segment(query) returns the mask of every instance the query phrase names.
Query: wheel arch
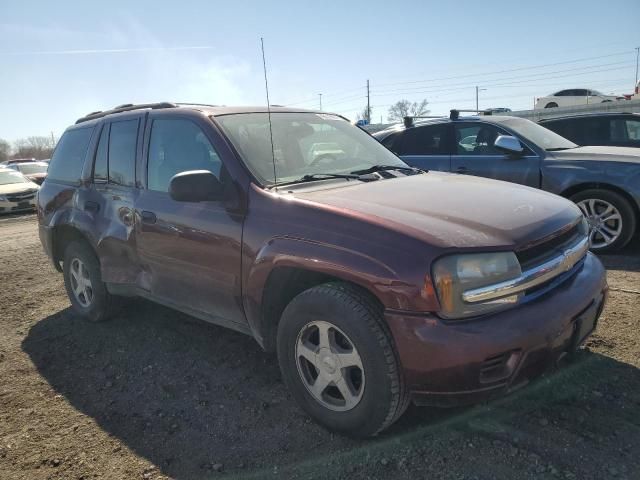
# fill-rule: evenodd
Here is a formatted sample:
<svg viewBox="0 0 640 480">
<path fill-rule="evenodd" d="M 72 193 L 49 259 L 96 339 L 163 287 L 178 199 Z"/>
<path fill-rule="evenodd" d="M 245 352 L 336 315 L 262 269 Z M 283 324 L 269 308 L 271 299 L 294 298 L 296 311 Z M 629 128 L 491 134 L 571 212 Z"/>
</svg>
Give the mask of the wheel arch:
<svg viewBox="0 0 640 480">
<path fill-rule="evenodd" d="M 52 260 L 57 270 L 62 271 L 60 264 L 63 260 L 66 247 L 73 241 L 81 241 L 87 244 L 90 248 L 95 249 L 88 235 L 75 226 L 67 224 L 63 224 L 53 227 L 52 240 L 53 242 L 52 247 Z"/>
<path fill-rule="evenodd" d="M 582 191 L 593 189 L 603 190 L 607 190 L 618 194 L 628 201 L 632 208 L 637 221 L 640 222 L 640 206 L 628 192 L 621 188 L 611 184 L 599 182 L 587 182 L 570 186 L 560 193 L 560 195 L 568 199 L 569 199 L 574 195 Z"/>
<path fill-rule="evenodd" d="M 373 301 L 372 302 L 383 311 L 384 307 L 379 298 L 364 286 L 352 280 L 348 280 L 331 274 L 316 271 L 305 268 L 288 266 L 278 266 L 271 271 L 264 286 L 261 304 L 260 336 L 263 348 L 268 351 L 275 351 L 278 324 L 285 308 L 298 294 L 315 286 L 327 283 L 338 282 L 349 285 L 359 290 Z"/>
<path fill-rule="evenodd" d="M 331 282 L 341 282 L 354 286 L 371 298 L 382 308 L 403 309 L 422 308 L 422 305 L 415 307 L 415 299 L 420 297 L 421 287 L 400 281 L 395 271 L 383 263 L 360 252 L 345 249 L 340 247 L 293 238 L 277 238 L 270 241 L 259 251 L 243 282 L 243 301 L 245 312 L 250 328 L 256 339 L 265 350 L 272 351 L 275 347 L 275 338 L 278 323 L 286 305 L 297 295 L 303 291 L 320 284 Z"/>
</svg>

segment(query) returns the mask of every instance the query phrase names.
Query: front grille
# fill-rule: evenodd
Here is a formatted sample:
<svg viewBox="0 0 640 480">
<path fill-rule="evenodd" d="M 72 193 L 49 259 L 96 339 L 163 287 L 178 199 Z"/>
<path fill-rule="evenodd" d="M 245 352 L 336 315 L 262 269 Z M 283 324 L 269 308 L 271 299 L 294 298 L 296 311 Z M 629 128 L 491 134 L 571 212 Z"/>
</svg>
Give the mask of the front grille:
<svg viewBox="0 0 640 480">
<path fill-rule="evenodd" d="M 7 195 L 7 199 L 8 201 L 17 203 L 31 200 L 35 198 L 36 193 L 37 192 L 32 190 L 32 191 L 16 193 L 17 194 L 9 194 Z"/>
<path fill-rule="evenodd" d="M 542 263 L 549 258 L 557 255 L 559 250 L 563 250 L 569 245 L 574 244 L 582 234 L 581 231 L 582 230 L 581 223 L 577 224 L 565 231 L 548 239 L 529 247 L 516 251 L 516 255 L 520 263 L 523 270 Z"/>
</svg>

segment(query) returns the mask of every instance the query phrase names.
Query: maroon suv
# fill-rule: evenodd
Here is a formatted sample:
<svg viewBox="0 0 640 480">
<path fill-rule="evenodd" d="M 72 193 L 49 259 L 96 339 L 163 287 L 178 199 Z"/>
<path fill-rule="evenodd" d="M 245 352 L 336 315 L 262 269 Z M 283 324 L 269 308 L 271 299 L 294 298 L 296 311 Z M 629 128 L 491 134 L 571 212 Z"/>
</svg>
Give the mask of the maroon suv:
<svg viewBox="0 0 640 480">
<path fill-rule="evenodd" d="M 358 436 L 374 435 L 394 423 L 411 401 L 423 405 L 447 405 L 474 402 L 517 388 L 555 364 L 563 355 L 576 349 L 594 329 L 606 296 L 605 270 L 588 249 L 587 229 L 580 211 L 573 203 L 555 195 L 510 183 L 410 168 L 363 131 L 337 115 L 281 108 L 240 108 L 162 103 L 125 106 L 83 117 L 65 131 L 52 158 L 47 179 L 38 195 L 40 234 L 44 248 L 63 277 L 73 310 L 90 321 L 102 321 L 117 311 L 120 296 L 140 296 L 254 337 L 266 351 L 277 351 L 283 378 L 301 407 L 326 427 Z"/>
</svg>

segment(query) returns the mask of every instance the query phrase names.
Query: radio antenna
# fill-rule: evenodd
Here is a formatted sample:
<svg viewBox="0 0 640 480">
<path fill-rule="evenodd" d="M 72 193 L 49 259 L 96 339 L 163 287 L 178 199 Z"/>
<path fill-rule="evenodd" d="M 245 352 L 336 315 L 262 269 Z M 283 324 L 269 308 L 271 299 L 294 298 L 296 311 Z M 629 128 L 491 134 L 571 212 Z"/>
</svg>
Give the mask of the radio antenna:
<svg viewBox="0 0 640 480">
<path fill-rule="evenodd" d="M 264 75 L 266 95 L 269 127 L 270 139 L 272 158 L 274 178 L 274 186 L 278 185 L 277 184 L 275 154 L 274 147 L 270 105 L 268 84 L 266 63 L 265 56 L 264 45 L 264 41 L 261 36 L 261 48 L 262 54 Z"/>
</svg>

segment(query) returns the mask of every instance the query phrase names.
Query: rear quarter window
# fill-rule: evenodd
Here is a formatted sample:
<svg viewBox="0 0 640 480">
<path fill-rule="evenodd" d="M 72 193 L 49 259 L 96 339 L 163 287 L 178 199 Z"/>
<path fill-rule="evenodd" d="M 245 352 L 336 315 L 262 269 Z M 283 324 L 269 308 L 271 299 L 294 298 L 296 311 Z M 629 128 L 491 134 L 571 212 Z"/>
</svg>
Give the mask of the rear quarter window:
<svg viewBox="0 0 640 480">
<path fill-rule="evenodd" d="M 48 180 L 54 180 L 63 182 L 76 183 L 80 181 L 82 171 L 89 144 L 94 127 L 86 127 L 66 131 L 61 138 L 52 156 L 48 170 Z"/>
</svg>

